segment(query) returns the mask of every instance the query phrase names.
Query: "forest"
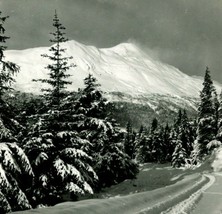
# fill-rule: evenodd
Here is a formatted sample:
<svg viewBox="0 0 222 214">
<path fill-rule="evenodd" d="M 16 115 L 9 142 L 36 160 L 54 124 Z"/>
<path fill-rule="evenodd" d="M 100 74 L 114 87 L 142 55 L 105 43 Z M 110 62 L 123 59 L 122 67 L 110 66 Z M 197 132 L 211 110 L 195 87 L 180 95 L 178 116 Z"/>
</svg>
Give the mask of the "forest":
<svg viewBox="0 0 222 214">
<path fill-rule="evenodd" d="M 42 58 L 48 58 L 51 63 L 45 68 L 48 72 L 48 79 L 34 79 L 47 87 L 41 89 L 41 95 L 28 94 L 13 90 L 14 75 L 21 70 L 14 62 L 5 61 L 4 52 L 7 48 L 6 43 L 9 38 L 5 33 L 5 22 L 9 17 L 0 15 L 0 110 L 0 213 L 7 213 L 12 211 L 23 210 L 44 206 L 51 206 L 66 200 L 76 201 L 83 195 L 90 196 L 104 188 L 117 184 L 127 179 L 132 179 L 136 177 L 141 164 L 149 162 L 156 163 L 171 163 L 172 167 L 194 167 L 201 163 L 215 148 L 221 146 L 222 138 L 222 93 L 218 96 L 210 75 L 210 69 L 206 69 L 202 90 L 200 96 L 197 118 L 191 120 L 184 109 L 178 109 L 178 113 L 173 123 L 163 124 L 154 117 L 147 126 L 141 126 L 139 130 L 134 130 L 130 121 L 126 121 L 126 127 L 122 127 L 110 116 L 109 101 L 105 98 L 97 79 L 90 73 L 84 80 L 84 87 L 76 91 L 65 90 L 70 83 L 67 71 L 71 68 L 79 65 L 70 64 L 69 60 L 74 56 L 65 56 L 66 50 L 61 47 L 61 43 L 66 42 L 65 29 L 56 12 L 53 21 L 54 32 L 50 33 L 52 45 L 49 50 L 50 54 L 42 54 Z"/>
</svg>

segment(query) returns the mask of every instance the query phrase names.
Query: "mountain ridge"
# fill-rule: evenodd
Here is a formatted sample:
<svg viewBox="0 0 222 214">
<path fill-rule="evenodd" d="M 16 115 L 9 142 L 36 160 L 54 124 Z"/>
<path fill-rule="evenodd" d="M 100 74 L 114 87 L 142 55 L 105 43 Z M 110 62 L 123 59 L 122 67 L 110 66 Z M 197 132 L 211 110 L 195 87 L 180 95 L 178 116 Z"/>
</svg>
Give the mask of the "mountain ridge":
<svg viewBox="0 0 222 214">
<path fill-rule="evenodd" d="M 178 96 L 197 97 L 199 96 L 199 92 L 202 88 L 202 80 L 198 77 L 192 77 L 185 74 L 178 69 L 172 66 L 153 59 L 136 45 L 131 43 L 122 43 L 110 48 L 103 48 L 99 49 L 93 46 L 88 46 L 72 40 L 61 44 L 66 50 L 67 56 L 73 56 L 73 58 L 70 62 L 78 66 L 74 68 L 71 68 L 69 72 L 72 76 L 70 77 L 73 84 L 67 88 L 70 90 L 76 90 L 83 87 L 83 79 L 91 72 L 98 80 L 105 92 L 119 92 L 137 96 L 143 94 L 157 94 Z M 41 88 L 45 86 L 40 83 L 33 82 L 32 79 L 47 78 L 48 71 L 43 68 L 50 63 L 47 59 L 40 56 L 48 52 L 49 47 L 39 47 L 23 50 L 11 50 L 5 51 L 6 59 L 17 63 L 21 69 L 20 73 L 16 77 L 15 89 L 27 92 L 39 93 Z M 220 84 L 216 84 L 216 88 L 221 88 Z"/>
</svg>

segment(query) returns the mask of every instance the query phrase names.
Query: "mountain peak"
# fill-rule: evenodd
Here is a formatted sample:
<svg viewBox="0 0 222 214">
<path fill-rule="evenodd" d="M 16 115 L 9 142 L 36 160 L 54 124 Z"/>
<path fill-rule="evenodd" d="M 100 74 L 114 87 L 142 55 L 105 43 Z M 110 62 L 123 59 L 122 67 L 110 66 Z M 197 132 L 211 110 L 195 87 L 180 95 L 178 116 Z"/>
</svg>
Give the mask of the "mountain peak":
<svg viewBox="0 0 222 214">
<path fill-rule="evenodd" d="M 136 44 L 125 42 L 127 43 L 121 43 L 113 47 L 109 48 L 109 50 L 113 50 L 115 52 L 120 53 L 124 52 L 122 53 L 127 52 L 140 52 L 139 48 L 135 45 Z"/>
</svg>

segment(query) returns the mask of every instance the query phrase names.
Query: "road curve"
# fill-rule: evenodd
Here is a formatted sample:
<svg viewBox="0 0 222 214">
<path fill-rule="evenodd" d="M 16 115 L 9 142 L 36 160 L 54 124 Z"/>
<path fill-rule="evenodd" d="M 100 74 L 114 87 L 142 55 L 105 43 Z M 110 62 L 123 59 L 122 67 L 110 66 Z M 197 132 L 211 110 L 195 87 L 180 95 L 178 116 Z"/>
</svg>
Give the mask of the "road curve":
<svg viewBox="0 0 222 214">
<path fill-rule="evenodd" d="M 203 192 L 201 200 L 199 202 L 191 213 L 192 214 L 222 214 L 222 173 L 215 173 L 211 174 L 214 175 L 216 180 L 215 181 L 210 187 Z"/>
<path fill-rule="evenodd" d="M 134 213 L 142 214 L 146 213 L 147 214 L 161 213 L 161 211 L 165 210 L 174 205 L 185 199 L 190 195 L 197 191 L 210 180 L 202 176 L 198 173 L 187 176 L 182 180 L 172 185 L 157 189 L 156 190 L 137 193 L 119 197 L 115 197 L 107 199 L 95 199 L 85 200 L 77 202 L 68 202 L 59 204 L 53 207 L 44 208 L 25 211 L 17 212 L 13 212 L 20 214 L 29 214 L 33 213 L 38 214 L 72 214 L 76 213 L 81 214 L 114 214 L 112 213 L 120 214 L 136 214 Z"/>
</svg>

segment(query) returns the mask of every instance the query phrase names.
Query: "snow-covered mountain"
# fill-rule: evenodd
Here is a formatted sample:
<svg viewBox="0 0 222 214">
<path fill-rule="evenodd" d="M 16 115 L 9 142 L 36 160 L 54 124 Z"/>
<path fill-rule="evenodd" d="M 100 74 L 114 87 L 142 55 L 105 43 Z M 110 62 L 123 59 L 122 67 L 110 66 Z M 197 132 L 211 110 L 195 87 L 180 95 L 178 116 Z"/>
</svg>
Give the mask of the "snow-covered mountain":
<svg viewBox="0 0 222 214">
<path fill-rule="evenodd" d="M 154 93 L 164 95 L 170 94 L 174 96 L 180 96 L 198 97 L 200 91 L 202 87 L 202 80 L 197 77 L 192 77 L 185 74 L 176 68 L 155 60 L 150 57 L 134 44 L 128 43 L 123 43 L 111 48 L 107 48 L 99 49 L 93 46 L 87 46 L 75 41 L 69 41 L 63 44 L 66 49 L 66 54 L 74 57 L 70 62 L 76 64 L 78 67 L 71 68 L 69 72 L 72 76 L 71 77 L 72 84 L 68 89 L 76 90 L 83 86 L 83 80 L 87 75 L 88 73 L 92 73 L 98 80 L 101 85 L 103 90 L 109 92 L 119 92 L 129 94 L 135 96 Z M 47 77 L 47 70 L 43 68 L 49 63 L 48 59 L 41 57 L 41 54 L 48 53 L 48 47 L 41 47 L 23 50 L 10 50 L 5 52 L 6 59 L 17 63 L 21 68 L 21 72 L 17 75 L 16 80 L 15 88 L 27 92 L 39 92 L 41 87 L 40 83 L 33 82 L 32 79 L 45 78 Z"/>
</svg>

